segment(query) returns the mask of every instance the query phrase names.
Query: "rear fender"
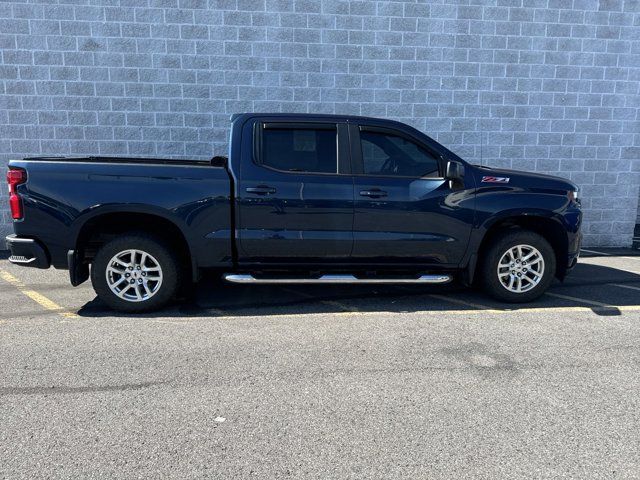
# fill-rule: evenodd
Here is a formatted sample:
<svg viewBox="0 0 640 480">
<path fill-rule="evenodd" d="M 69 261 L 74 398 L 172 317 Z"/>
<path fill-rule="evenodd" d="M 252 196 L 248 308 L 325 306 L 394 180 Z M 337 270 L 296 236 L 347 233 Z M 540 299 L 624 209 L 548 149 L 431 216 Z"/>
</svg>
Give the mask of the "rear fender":
<svg viewBox="0 0 640 480">
<path fill-rule="evenodd" d="M 75 248 L 69 251 L 67 259 L 69 264 L 72 285 L 74 281 L 84 282 L 84 269 L 79 265 L 84 257 L 84 245 L 82 245 L 82 233 L 88 222 L 102 216 L 110 214 L 140 214 L 158 217 L 173 224 L 180 232 L 185 239 L 188 252 L 190 258 L 193 280 L 196 281 L 199 276 L 198 264 L 197 259 L 193 252 L 192 245 L 192 240 L 187 233 L 188 231 L 187 226 L 182 219 L 165 209 L 143 204 L 112 204 L 94 208 L 81 214 L 71 226 L 71 234 L 74 241 Z M 144 230 L 145 226 L 140 224 L 139 229 Z M 71 270 L 73 264 L 75 272 Z"/>
</svg>

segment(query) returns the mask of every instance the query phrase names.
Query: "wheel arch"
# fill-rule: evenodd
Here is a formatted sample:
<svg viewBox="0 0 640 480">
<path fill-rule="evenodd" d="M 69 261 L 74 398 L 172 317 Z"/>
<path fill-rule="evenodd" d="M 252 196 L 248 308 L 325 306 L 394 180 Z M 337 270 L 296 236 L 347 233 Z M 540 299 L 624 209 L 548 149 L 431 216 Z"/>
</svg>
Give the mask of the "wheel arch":
<svg viewBox="0 0 640 480">
<path fill-rule="evenodd" d="M 478 263 L 482 261 L 493 239 L 505 231 L 516 229 L 531 231 L 540 235 L 548 241 L 554 251 L 556 259 L 556 269 L 555 276 L 561 280 L 566 276 L 567 270 L 568 240 L 566 230 L 561 221 L 557 218 L 553 216 L 536 214 L 530 214 L 524 215 L 520 214 L 518 215 L 506 216 L 496 219 L 485 227 L 485 233 L 477 250 Z M 474 269 L 473 277 L 477 269 Z"/>
<path fill-rule="evenodd" d="M 163 210 L 159 211 L 152 208 L 129 206 L 125 209 L 121 206 L 112 206 L 99 209 L 84 217 L 75 227 L 75 251 L 79 262 L 85 264 L 90 263 L 100 246 L 119 235 L 136 231 L 157 236 L 170 244 L 186 264 L 190 266 L 190 273 L 193 278 L 197 278 L 198 270 L 197 263 L 194 257 L 186 234 L 180 220 L 172 217 Z"/>
</svg>

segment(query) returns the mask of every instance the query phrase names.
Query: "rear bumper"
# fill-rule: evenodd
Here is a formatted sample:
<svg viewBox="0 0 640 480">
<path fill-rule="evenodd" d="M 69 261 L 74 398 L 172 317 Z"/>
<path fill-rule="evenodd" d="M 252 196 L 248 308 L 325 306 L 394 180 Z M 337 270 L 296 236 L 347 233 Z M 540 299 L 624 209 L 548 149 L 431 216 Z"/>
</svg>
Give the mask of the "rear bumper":
<svg viewBox="0 0 640 480">
<path fill-rule="evenodd" d="M 9 261 L 13 264 L 43 269 L 50 268 L 50 263 L 49 256 L 45 248 L 36 240 L 28 238 L 19 237 L 16 235 L 7 235 L 6 242 L 7 247 L 10 251 Z"/>
</svg>

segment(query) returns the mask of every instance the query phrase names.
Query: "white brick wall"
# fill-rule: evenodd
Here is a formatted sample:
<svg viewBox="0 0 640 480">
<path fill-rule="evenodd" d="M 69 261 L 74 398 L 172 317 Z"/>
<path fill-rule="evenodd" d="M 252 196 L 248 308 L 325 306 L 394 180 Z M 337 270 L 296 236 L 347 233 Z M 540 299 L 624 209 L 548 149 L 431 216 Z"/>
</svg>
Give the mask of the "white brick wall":
<svg viewBox="0 0 640 480">
<path fill-rule="evenodd" d="M 471 161 L 479 162 L 481 137 L 484 164 L 553 173 L 569 177 L 581 185 L 585 212 L 585 232 L 587 245 L 630 245 L 637 211 L 640 176 L 640 0 L 438 0 L 428 1 L 262 0 L 61 0 L 0 3 L 0 160 L 36 154 L 142 155 L 204 158 L 226 152 L 229 113 L 248 111 L 339 112 L 394 118 L 413 124 Z M 8 214 L 3 208 L 2 234 L 10 229 Z M 2 189 L 0 200 L 6 206 L 6 190 Z"/>
</svg>

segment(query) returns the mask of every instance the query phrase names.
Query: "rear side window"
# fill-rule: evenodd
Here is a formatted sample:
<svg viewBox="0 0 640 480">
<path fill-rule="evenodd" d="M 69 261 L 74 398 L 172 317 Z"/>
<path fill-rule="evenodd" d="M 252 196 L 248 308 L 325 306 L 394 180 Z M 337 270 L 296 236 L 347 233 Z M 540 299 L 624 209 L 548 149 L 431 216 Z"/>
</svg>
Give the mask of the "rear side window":
<svg viewBox="0 0 640 480">
<path fill-rule="evenodd" d="M 384 176 L 399 176 L 420 178 L 424 177 L 431 178 L 439 177 L 439 166 L 438 159 L 422 147 L 400 136 L 384 133 L 361 131 L 360 135 L 361 139 L 364 174 Z"/>
<path fill-rule="evenodd" d="M 317 128 L 264 128 L 262 132 L 260 163 L 265 166 L 284 171 L 291 172 L 326 173 L 337 173 L 337 128 L 332 125 L 327 127 Z"/>
</svg>

